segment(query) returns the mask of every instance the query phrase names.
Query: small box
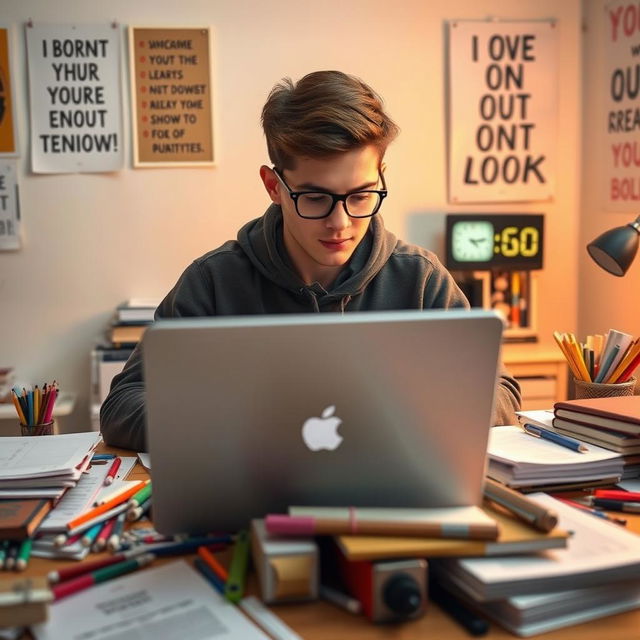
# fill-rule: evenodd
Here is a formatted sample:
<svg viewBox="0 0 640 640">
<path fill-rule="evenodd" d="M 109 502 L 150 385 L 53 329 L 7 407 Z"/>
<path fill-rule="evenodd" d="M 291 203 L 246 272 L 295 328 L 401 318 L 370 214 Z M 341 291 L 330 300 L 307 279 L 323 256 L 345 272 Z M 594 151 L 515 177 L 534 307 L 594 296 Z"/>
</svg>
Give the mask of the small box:
<svg viewBox="0 0 640 640">
<path fill-rule="evenodd" d="M 258 577 L 262 601 L 266 603 L 305 601 L 318 599 L 319 575 L 319 554 L 317 544 L 312 537 L 297 538 L 272 536 L 267 533 L 263 519 L 253 519 L 251 527 L 251 533 L 253 561 Z"/>
</svg>

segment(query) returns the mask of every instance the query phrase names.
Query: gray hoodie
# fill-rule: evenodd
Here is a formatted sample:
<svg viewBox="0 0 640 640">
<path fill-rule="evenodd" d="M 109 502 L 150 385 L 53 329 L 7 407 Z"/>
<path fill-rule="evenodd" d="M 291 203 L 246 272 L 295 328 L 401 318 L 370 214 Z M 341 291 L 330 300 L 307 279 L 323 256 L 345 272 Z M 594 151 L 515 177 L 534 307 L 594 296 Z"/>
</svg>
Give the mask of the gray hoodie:
<svg viewBox="0 0 640 640">
<path fill-rule="evenodd" d="M 177 283 L 156 310 L 155 318 L 290 313 L 447 308 L 468 308 L 468 302 L 434 253 L 401 241 L 385 229 L 380 215 L 373 217 L 367 233 L 328 292 L 320 283 L 306 285 L 296 272 L 285 251 L 282 238 L 282 213 L 280 207 L 272 204 L 261 218 L 251 221 L 241 228 L 236 241 L 231 241 L 195 260 L 183 273 Z M 141 345 L 137 345 L 121 374 L 115 377 L 100 413 L 101 430 L 106 444 L 142 451 L 146 450 L 145 423 L 145 397 Z M 497 390 L 492 424 L 513 424 L 516 420 L 514 412 L 520 405 L 520 387 L 503 367 Z"/>
</svg>

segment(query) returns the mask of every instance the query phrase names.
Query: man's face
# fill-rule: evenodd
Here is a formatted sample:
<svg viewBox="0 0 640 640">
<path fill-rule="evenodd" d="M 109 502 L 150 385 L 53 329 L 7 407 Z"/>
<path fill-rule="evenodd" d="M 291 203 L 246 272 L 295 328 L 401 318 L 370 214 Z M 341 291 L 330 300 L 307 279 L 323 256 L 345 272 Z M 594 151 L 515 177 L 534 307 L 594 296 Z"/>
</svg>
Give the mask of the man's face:
<svg viewBox="0 0 640 640">
<path fill-rule="evenodd" d="M 294 203 L 287 190 L 270 169 L 263 167 L 261 171 L 262 179 L 273 201 L 281 205 L 284 225 L 284 244 L 299 274 L 307 285 L 316 281 L 326 287 L 334 281 L 341 269 L 348 261 L 367 231 L 371 218 L 353 218 L 347 215 L 343 202 L 338 202 L 328 217 L 316 220 L 303 218 L 298 215 Z M 339 194 L 365 189 L 379 189 L 379 150 L 373 146 L 369 146 L 324 159 L 298 158 L 294 169 L 287 169 L 282 172 L 284 179 L 292 191 L 319 190 Z"/>
</svg>

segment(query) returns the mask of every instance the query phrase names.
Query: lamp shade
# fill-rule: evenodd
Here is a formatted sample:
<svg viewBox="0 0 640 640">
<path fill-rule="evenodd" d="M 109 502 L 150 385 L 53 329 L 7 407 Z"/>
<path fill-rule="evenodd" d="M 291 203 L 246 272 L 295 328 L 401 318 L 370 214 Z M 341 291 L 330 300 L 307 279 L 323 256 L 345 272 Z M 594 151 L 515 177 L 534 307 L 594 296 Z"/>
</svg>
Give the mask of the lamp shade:
<svg viewBox="0 0 640 640">
<path fill-rule="evenodd" d="M 595 262 L 601 267 L 610 273 L 620 277 L 624 276 L 634 259 L 640 243 L 640 215 L 634 222 L 608 230 L 587 245 L 587 251 Z"/>
</svg>

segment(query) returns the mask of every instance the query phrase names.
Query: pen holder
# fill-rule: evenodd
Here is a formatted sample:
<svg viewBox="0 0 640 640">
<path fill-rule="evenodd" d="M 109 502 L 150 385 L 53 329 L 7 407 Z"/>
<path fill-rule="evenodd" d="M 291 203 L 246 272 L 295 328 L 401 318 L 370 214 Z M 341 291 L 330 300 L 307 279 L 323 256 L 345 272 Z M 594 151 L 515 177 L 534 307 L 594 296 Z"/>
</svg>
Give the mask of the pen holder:
<svg viewBox="0 0 640 640">
<path fill-rule="evenodd" d="M 579 399 L 602 398 L 618 396 L 629 396 L 634 394 L 636 378 L 632 377 L 626 382 L 610 384 L 590 382 L 583 381 L 574 379 L 575 389 L 575 399 Z"/>
<path fill-rule="evenodd" d="M 20 425 L 21 429 L 21 436 L 28 436 L 53 435 L 54 431 L 54 421 L 49 421 L 51 422 L 30 426 Z"/>
</svg>

